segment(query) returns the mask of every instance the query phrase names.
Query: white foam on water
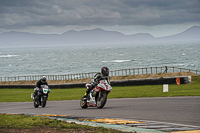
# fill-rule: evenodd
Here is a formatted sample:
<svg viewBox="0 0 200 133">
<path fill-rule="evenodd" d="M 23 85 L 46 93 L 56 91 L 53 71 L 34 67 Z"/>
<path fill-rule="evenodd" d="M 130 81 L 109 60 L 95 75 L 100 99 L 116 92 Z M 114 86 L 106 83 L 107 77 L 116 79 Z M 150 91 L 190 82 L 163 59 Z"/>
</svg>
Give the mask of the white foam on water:
<svg viewBox="0 0 200 133">
<path fill-rule="evenodd" d="M 183 66 L 187 64 L 185 64 L 174 64 L 174 66 Z"/>
<path fill-rule="evenodd" d="M 0 55 L 0 58 L 11 57 L 15 57 L 20 55 Z"/>
<path fill-rule="evenodd" d="M 130 60 L 115 60 L 111 61 L 100 61 L 103 62 L 114 62 L 119 63 L 132 61 Z"/>
<path fill-rule="evenodd" d="M 114 61 L 110 61 L 113 62 L 128 62 L 132 60 L 112 60 Z"/>
</svg>

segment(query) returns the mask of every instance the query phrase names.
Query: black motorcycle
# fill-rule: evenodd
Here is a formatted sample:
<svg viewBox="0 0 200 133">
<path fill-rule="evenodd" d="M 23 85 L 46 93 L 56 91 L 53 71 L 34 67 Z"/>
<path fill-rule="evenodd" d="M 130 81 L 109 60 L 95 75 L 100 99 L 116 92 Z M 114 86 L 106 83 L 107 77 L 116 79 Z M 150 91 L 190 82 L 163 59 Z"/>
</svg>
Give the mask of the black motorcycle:
<svg viewBox="0 0 200 133">
<path fill-rule="evenodd" d="M 46 101 L 47 103 L 48 96 L 50 92 L 50 90 L 48 86 L 46 85 L 41 85 L 40 89 L 39 90 L 38 92 L 37 90 L 37 95 L 33 96 L 33 94 L 31 94 L 31 98 L 33 99 L 34 103 L 34 107 L 37 108 L 40 106 L 45 107 L 46 105 Z"/>
</svg>

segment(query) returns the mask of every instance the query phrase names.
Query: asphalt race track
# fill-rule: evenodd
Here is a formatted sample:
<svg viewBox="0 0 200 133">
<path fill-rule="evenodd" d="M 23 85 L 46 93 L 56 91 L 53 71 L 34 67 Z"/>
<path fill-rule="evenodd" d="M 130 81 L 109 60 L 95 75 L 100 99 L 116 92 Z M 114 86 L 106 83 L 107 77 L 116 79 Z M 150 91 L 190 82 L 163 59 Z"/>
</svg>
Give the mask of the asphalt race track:
<svg viewBox="0 0 200 133">
<path fill-rule="evenodd" d="M 45 114 L 70 115 L 76 116 L 97 117 L 115 118 L 132 119 L 154 121 L 171 123 L 182 124 L 187 125 L 200 126 L 200 96 L 196 96 L 194 97 L 172 97 L 150 98 L 134 98 L 112 99 L 108 99 L 106 104 L 103 109 L 98 109 L 94 107 L 85 109 L 80 108 L 80 100 L 53 101 L 47 101 L 47 104 L 45 108 L 40 107 L 34 109 L 33 102 L 22 102 L 0 103 L 0 113 L 12 113 Z"/>
</svg>

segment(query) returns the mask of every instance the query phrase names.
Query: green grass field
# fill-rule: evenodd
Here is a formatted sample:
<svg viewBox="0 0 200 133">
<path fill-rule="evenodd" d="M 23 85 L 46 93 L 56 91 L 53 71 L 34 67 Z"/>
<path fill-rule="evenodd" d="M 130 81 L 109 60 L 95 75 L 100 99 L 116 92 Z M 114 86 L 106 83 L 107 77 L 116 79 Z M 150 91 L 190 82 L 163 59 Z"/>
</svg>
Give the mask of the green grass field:
<svg viewBox="0 0 200 133">
<path fill-rule="evenodd" d="M 119 131 L 114 130 L 101 127 L 94 127 L 85 125 L 81 125 L 73 123 L 68 123 L 63 121 L 51 119 L 40 117 L 24 115 L 10 115 L 0 114 L 0 132 L 32 132 L 30 133 L 37 132 L 47 132 L 51 133 L 54 132 L 58 133 L 75 132 L 87 132 L 100 133 L 104 132 L 109 133 L 119 133 Z"/>
<path fill-rule="evenodd" d="M 113 130 L 100 127 L 94 127 L 79 125 L 72 123 L 68 123 L 56 120 L 49 119 L 38 117 L 29 116 L 23 115 L 8 115 L 0 114 L 0 132 L 37 132 L 41 132 L 41 128 L 45 132 L 72 132 L 76 131 L 81 132 L 98 132 L 96 133 L 105 132 L 112 133 L 117 132 L 119 133 L 120 131 Z M 174 84 L 169 86 L 169 92 L 163 92 L 163 85 L 156 85 L 136 86 L 114 87 L 110 94 L 109 93 L 108 98 L 126 98 L 149 97 L 161 97 L 184 96 L 200 96 L 200 76 L 195 76 L 197 77 L 192 77 L 192 84 L 186 84 L 178 85 Z M 33 101 L 30 97 L 33 92 L 33 89 L 8 89 L 0 89 L 0 102 L 22 102 Z M 49 101 L 62 100 L 71 100 L 80 99 L 85 92 L 85 88 L 74 88 L 72 89 L 52 89 L 48 99 Z"/>
<path fill-rule="evenodd" d="M 148 97 L 162 97 L 183 96 L 200 96 L 200 76 L 194 76 L 196 77 L 192 77 L 192 84 L 184 84 L 180 85 L 172 84 L 174 85 L 169 85 L 169 92 L 163 92 L 163 85 L 156 85 L 136 86 L 131 86 L 117 87 L 113 87 L 113 89 L 109 95 L 108 94 L 108 98 L 127 98 Z M 23 102 L 32 101 L 31 97 L 31 93 L 33 93 L 34 89 L 0 89 L 0 102 Z M 71 89 L 51 89 L 51 92 L 48 99 L 49 101 L 62 100 L 72 100 L 81 99 L 82 96 L 85 92 L 85 88 L 73 88 Z"/>
</svg>

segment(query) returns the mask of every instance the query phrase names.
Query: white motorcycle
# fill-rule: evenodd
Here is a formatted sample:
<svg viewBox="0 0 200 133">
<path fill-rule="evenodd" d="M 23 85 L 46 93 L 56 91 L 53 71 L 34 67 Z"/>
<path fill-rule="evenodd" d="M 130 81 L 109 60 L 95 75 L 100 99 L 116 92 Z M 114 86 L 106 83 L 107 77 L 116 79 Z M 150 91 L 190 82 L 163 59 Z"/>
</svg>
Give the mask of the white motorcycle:
<svg viewBox="0 0 200 133">
<path fill-rule="evenodd" d="M 90 91 L 86 98 L 82 98 L 80 102 L 80 105 L 83 109 L 88 107 L 92 107 L 103 108 L 106 103 L 107 99 L 107 95 L 109 94 L 112 89 L 111 85 L 108 84 L 107 80 L 100 80 L 97 86 Z M 88 83 L 87 82 L 86 87 L 91 85 L 92 84 Z"/>
</svg>

